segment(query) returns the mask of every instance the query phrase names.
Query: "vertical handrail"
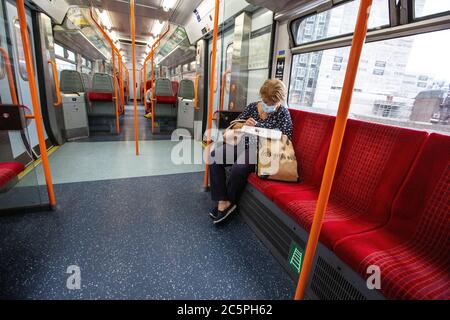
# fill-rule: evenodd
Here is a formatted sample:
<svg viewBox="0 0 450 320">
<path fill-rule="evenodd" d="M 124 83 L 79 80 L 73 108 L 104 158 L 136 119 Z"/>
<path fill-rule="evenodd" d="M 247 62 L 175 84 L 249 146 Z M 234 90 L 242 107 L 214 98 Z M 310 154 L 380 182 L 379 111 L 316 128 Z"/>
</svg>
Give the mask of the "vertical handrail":
<svg viewBox="0 0 450 320">
<path fill-rule="evenodd" d="M 214 98 L 214 83 L 216 68 L 216 63 L 214 63 L 216 60 L 217 49 L 218 29 L 219 8 L 220 0 L 215 0 L 215 5 L 213 37 L 212 43 L 211 72 L 210 77 L 209 98 L 208 111 L 207 134 L 207 143 L 206 147 L 205 168 L 204 180 L 203 185 L 205 190 L 209 189 L 208 188 L 209 182 L 209 169 L 208 164 L 209 152 L 211 140 L 212 118 Z"/>
<path fill-rule="evenodd" d="M 58 80 L 57 67 L 55 62 L 51 60 L 48 60 L 48 64 L 51 64 L 52 66 L 52 70 L 54 81 L 57 98 L 57 102 L 54 103 L 54 106 L 60 106 L 62 101 L 60 89 Z"/>
<path fill-rule="evenodd" d="M 155 103 L 156 99 L 155 94 L 155 86 L 154 59 L 153 51 L 152 49 L 151 64 L 151 77 L 152 85 L 151 104 L 151 125 L 152 135 L 154 132 L 154 124 L 155 112 L 154 114 L 155 107 Z"/>
<path fill-rule="evenodd" d="M 124 90 L 123 83 L 123 65 L 121 61 L 119 61 L 119 83 L 120 101 L 120 110 L 119 110 L 121 114 L 123 113 L 124 105 L 124 93 L 123 88 Z"/>
<path fill-rule="evenodd" d="M 118 134 L 120 133 L 120 129 L 119 110 L 119 101 L 118 97 L 117 78 L 116 72 L 115 57 L 115 51 L 113 47 L 111 47 L 112 56 L 113 74 L 113 87 L 114 93 L 115 99 L 114 97 L 115 102 L 116 114 L 116 133 Z"/>
<path fill-rule="evenodd" d="M 4 48 L 0 48 L 0 52 L 4 61 L 8 80 L 10 93 L 13 105 L 18 105 L 18 100 L 16 91 L 15 84 L 10 61 L 9 55 L 5 49 Z"/>
<path fill-rule="evenodd" d="M 139 155 L 139 151 L 138 122 L 137 116 L 138 116 L 137 110 L 136 87 L 136 64 L 135 60 L 136 56 L 135 47 L 135 7 L 134 0 L 130 0 L 130 22 L 132 41 L 132 60 L 133 76 L 133 80 L 134 86 L 133 84 L 134 98 L 134 119 L 135 135 L 136 151 L 136 155 Z"/>
<path fill-rule="evenodd" d="M 230 70 L 226 70 L 222 77 L 221 93 L 220 100 L 219 111 L 222 111 L 223 109 L 224 100 L 225 90 L 226 76 L 229 74 L 231 74 L 231 72 Z"/>
<path fill-rule="evenodd" d="M 195 78 L 194 87 L 194 110 L 197 111 L 199 110 L 198 102 L 199 94 L 199 84 L 200 74 L 196 74 Z"/>
<path fill-rule="evenodd" d="M 146 106 L 146 98 L 147 86 L 146 81 L 147 83 L 147 62 L 148 61 L 144 60 L 143 73 L 143 79 L 144 95 L 144 106 Z"/>
<path fill-rule="evenodd" d="M 344 135 L 356 77 L 361 53 L 366 35 L 372 0 L 361 0 L 347 68 L 335 123 L 326 164 L 311 229 L 307 244 L 303 263 L 295 295 L 296 300 L 303 299 L 309 278 L 322 225 L 323 219 L 328 202 L 334 178 L 336 168 Z"/>
<path fill-rule="evenodd" d="M 31 45 L 28 33 L 24 0 L 17 0 L 16 5 L 20 25 L 20 29 L 27 72 L 30 92 L 32 100 L 32 104 L 39 144 L 42 162 L 50 205 L 54 208 L 56 205 L 56 198 L 54 192 L 50 166 L 45 142 L 45 138 L 40 104 L 38 96 L 36 80 L 35 79 L 33 62 L 31 50 Z"/>
</svg>

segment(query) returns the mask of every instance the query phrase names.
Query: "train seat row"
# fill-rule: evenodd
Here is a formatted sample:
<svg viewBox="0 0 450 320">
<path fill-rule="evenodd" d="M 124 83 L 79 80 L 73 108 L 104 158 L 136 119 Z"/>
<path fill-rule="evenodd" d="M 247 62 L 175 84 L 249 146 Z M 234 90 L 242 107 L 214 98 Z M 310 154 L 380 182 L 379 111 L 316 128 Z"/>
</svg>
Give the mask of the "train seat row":
<svg viewBox="0 0 450 320">
<path fill-rule="evenodd" d="M 449 299 L 450 281 L 447 274 L 450 261 L 450 243 L 447 238 L 449 230 L 450 154 L 450 137 L 436 134 L 354 120 L 349 120 L 330 198 L 322 228 L 320 240 L 323 245 L 344 261 L 355 271 L 364 277 L 369 265 L 378 265 L 382 273 L 381 291 L 386 298 L 397 299 Z M 307 232 L 311 227 L 335 117 L 295 110 L 291 110 L 294 127 L 293 141 L 298 161 L 298 168 L 302 181 L 298 183 L 286 183 L 263 180 L 252 174 L 248 183 L 259 191 Z"/>
<path fill-rule="evenodd" d="M 105 125 L 108 132 L 113 132 L 115 124 L 116 110 L 114 96 L 114 81 L 112 76 L 104 73 L 95 73 L 91 78 L 89 75 L 72 70 L 62 70 L 60 76 L 60 89 L 63 94 L 63 110 L 65 122 L 65 134 L 67 139 L 89 136 L 89 130 L 94 131 L 105 131 Z"/>
</svg>

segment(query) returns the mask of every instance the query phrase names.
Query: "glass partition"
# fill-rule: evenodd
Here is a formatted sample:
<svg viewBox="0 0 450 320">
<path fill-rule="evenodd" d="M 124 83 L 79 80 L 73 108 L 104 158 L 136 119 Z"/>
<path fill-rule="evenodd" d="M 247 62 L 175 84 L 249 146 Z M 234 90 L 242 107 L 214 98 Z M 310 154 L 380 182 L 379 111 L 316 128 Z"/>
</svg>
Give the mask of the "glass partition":
<svg viewBox="0 0 450 320">
<path fill-rule="evenodd" d="M 31 106 L 21 106 L 13 102 L 22 103 L 24 92 L 29 92 L 27 79 L 18 77 L 18 73 L 26 72 L 25 64 L 20 63 L 23 55 L 14 53 L 12 48 L 19 48 L 21 41 L 19 29 L 11 30 L 5 20 L 6 14 L 15 15 L 11 12 L 5 12 L 4 2 L 0 2 L 0 48 L 1 52 L 0 75 L 0 213 L 8 213 L 18 209 L 40 206 L 47 200 L 44 188 L 40 189 L 35 164 L 37 158 L 38 146 L 33 148 L 30 137 L 35 126 L 31 126 L 33 120 L 24 118 L 32 114 Z M 14 8 L 8 7 L 8 11 Z M 13 61 L 18 57 L 19 61 Z M 17 65 L 22 66 L 17 69 Z"/>
</svg>

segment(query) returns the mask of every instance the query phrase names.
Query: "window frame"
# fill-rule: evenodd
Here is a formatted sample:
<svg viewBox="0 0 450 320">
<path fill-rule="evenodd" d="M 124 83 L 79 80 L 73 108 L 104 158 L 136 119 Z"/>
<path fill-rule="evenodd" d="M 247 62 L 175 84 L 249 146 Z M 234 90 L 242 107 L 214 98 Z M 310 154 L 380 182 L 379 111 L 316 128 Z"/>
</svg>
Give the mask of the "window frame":
<svg viewBox="0 0 450 320">
<path fill-rule="evenodd" d="M 425 15 L 420 17 L 416 17 L 416 0 L 407 0 L 409 9 L 409 14 L 408 19 L 411 21 L 417 22 L 435 18 L 442 17 L 449 15 L 450 15 L 450 10 L 429 15 Z"/>
<path fill-rule="evenodd" d="M 297 47 L 319 43 L 325 41 L 333 40 L 345 37 L 352 36 L 353 32 L 338 35 L 329 37 L 325 37 L 323 34 L 323 38 L 311 41 L 304 43 L 297 43 L 293 28 L 293 24 L 298 22 L 299 25 L 304 21 L 313 16 L 318 15 L 325 12 L 330 11 L 333 9 L 351 2 L 358 1 L 356 0 L 345 0 L 331 6 L 325 10 L 318 11 L 314 11 L 302 16 L 293 19 L 288 22 L 288 33 L 291 40 L 291 44 L 293 44 L 293 47 Z M 389 22 L 385 25 L 373 28 L 368 29 L 368 32 L 376 30 L 387 29 L 393 26 L 392 16 L 390 13 L 391 9 L 391 5 L 390 0 L 386 0 L 387 2 L 389 15 L 388 16 Z M 314 34 L 314 32 L 311 33 Z"/>
<path fill-rule="evenodd" d="M 368 29 L 365 43 L 370 43 L 435 32 L 446 30 L 450 30 L 448 26 L 450 23 L 450 12 L 441 13 L 425 17 L 418 19 L 414 19 L 412 12 L 414 9 L 414 0 L 399 0 L 399 4 L 406 10 L 406 15 L 398 8 L 393 5 L 396 0 L 389 0 L 389 14 L 390 26 L 379 29 Z M 291 59 L 289 75 L 287 102 L 289 106 L 289 92 L 291 87 L 294 56 L 304 54 L 323 51 L 327 50 L 347 47 L 351 46 L 354 33 L 321 39 L 303 44 L 295 45 L 292 24 L 296 21 L 302 20 L 308 17 L 331 9 L 338 6 L 354 0 L 345 0 L 326 10 L 311 12 L 302 16 L 294 18 L 288 22 L 287 27 L 290 40 L 291 54 Z M 397 13 L 392 10 L 399 10 L 398 15 L 400 19 L 392 19 Z M 401 22 L 403 14 L 407 17 L 406 21 Z"/>
</svg>

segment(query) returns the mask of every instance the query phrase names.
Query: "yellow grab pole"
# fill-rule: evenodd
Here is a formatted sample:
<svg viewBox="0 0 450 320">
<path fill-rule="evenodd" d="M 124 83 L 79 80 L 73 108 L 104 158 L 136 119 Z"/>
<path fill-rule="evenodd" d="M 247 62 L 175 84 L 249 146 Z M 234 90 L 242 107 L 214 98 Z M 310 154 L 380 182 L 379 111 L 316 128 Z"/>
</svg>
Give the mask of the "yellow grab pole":
<svg viewBox="0 0 450 320">
<path fill-rule="evenodd" d="M 136 64 L 135 57 L 136 59 L 135 36 L 135 15 L 134 6 L 135 8 L 134 0 L 130 0 L 130 22 L 131 26 L 132 46 L 132 58 L 133 78 L 133 82 L 134 104 L 134 117 L 135 137 L 136 151 L 136 155 L 139 155 L 139 147 L 138 126 L 138 114 L 137 109 L 136 86 Z"/>
<path fill-rule="evenodd" d="M 214 95 L 214 83 L 216 68 L 216 61 L 218 30 L 219 7 L 220 0 L 215 0 L 215 5 L 214 24 L 212 46 L 211 69 L 210 79 L 209 96 L 208 112 L 207 133 L 207 141 L 206 152 L 207 152 L 205 169 L 204 180 L 204 188 L 207 189 L 209 184 L 209 169 L 208 165 L 209 151 L 209 146 L 211 142 L 212 115 L 213 111 Z"/>
<path fill-rule="evenodd" d="M 17 0 L 16 4 L 20 26 L 21 37 L 25 59 L 28 78 L 29 87 L 32 100 L 32 104 L 39 144 L 42 162 L 47 188 L 50 205 L 54 208 L 56 205 L 56 200 L 54 192 L 51 173 L 45 141 L 44 129 L 43 127 L 41 110 L 37 91 L 31 48 L 30 39 L 29 41 L 24 0 Z"/>
<path fill-rule="evenodd" d="M 296 300 L 303 299 L 311 271 L 317 245 L 319 238 L 323 220 L 332 186 L 336 168 L 344 135 L 356 77 L 360 58 L 367 31 L 367 26 L 371 8 L 372 0 L 361 0 L 353 39 L 347 68 L 335 123 L 328 155 L 313 221 L 307 244 L 303 263 L 295 295 Z"/>
</svg>

